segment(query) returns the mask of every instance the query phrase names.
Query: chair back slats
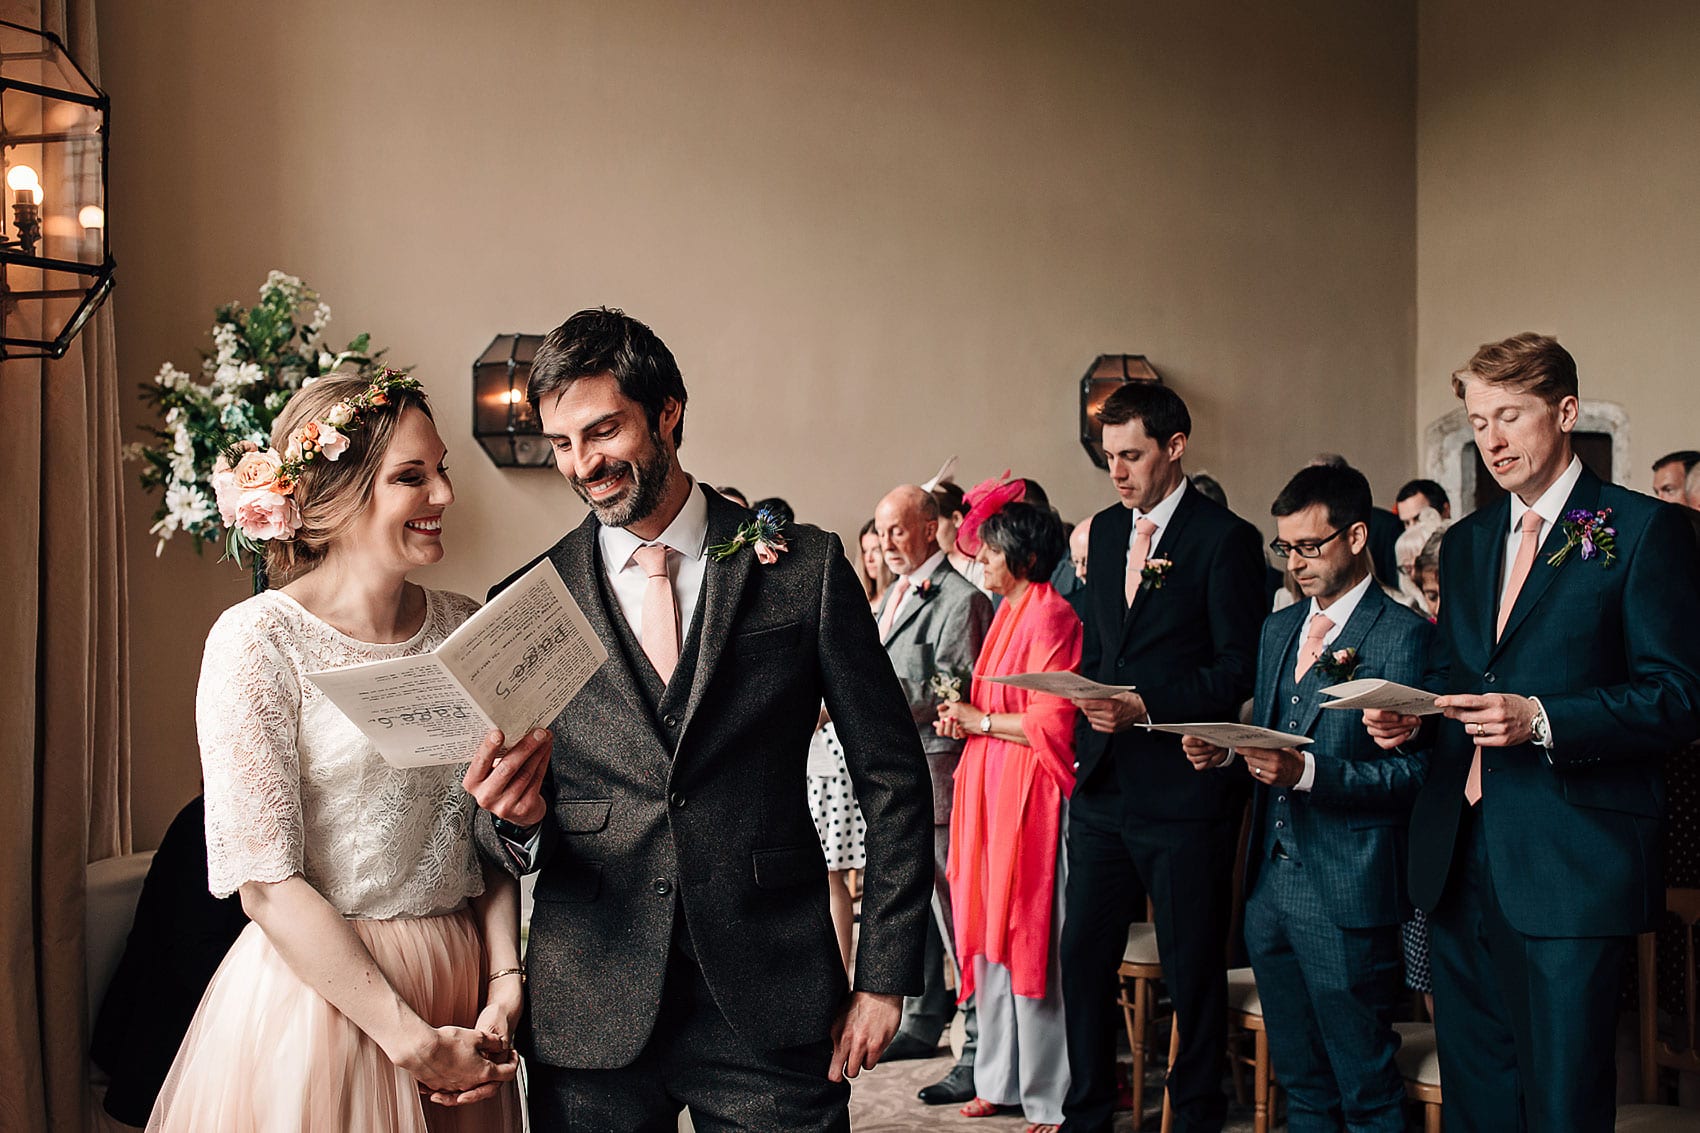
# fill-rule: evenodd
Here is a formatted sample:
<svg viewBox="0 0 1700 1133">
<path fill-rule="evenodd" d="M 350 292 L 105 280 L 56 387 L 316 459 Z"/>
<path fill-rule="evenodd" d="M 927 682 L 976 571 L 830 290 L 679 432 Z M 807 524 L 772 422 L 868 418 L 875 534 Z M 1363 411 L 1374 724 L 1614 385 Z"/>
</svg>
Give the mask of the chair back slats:
<svg viewBox="0 0 1700 1133">
<path fill-rule="evenodd" d="M 1640 1024 L 1642 1060 L 1642 1101 L 1651 1104 L 1659 1103 L 1658 1072 L 1661 1067 L 1674 1069 L 1682 1073 L 1700 1073 L 1700 981 L 1696 975 L 1697 931 L 1700 927 L 1700 888 L 1668 888 L 1666 896 L 1667 911 L 1680 923 L 1678 938 L 1682 946 L 1681 961 L 1684 1017 L 1675 1028 L 1681 1048 L 1659 1035 L 1657 995 L 1657 933 L 1644 933 L 1638 941 Z"/>
</svg>

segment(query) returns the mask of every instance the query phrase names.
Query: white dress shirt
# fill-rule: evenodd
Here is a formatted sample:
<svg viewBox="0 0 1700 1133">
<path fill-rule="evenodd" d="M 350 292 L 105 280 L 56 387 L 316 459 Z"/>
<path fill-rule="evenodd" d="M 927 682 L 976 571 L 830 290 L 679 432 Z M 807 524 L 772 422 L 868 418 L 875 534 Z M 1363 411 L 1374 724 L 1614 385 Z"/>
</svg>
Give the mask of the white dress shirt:
<svg viewBox="0 0 1700 1133">
<path fill-rule="evenodd" d="M 1161 558 L 1157 551 L 1182 496 L 1188 489 L 1189 481 L 1183 476 L 1178 486 L 1148 513 L 1133 508 L 1128 547 L 1130 556 L 1134 542 L 1137 538 L 1137 521 L 1142 518 L 1150 521 L 1157 527 L 1152 536 L 1147 558 Z"/>
<path fill-rule="evenodd" d="M 918 584 L 931 577 L 945 559 L 945 553 L 942 549 L 936 551 L 917 568 L 908 574 L 898 576 L 899 582 L 906 585 L 899 601 L 889 620 L 889 624 L 894 627 L 913 598 Z"/>
<path fill-rule="evenodd" d="M 642 614 L 648 579 L 642 567 L 637 564 L 633 555 L 640 547 L 653 543 L 666 545 L 678 554 L 668 556 L 668 566 L 680 623 L 681 649 L 689 635 L 706 573 L 707 498 L 693 479 L 685 504 L 666 529 L 655 540 L 645 540 L 624 528 L 602 526 L 597 534 L 603 569 L 622 613 L 638 641 L 644 639 Z"/>
</svg>

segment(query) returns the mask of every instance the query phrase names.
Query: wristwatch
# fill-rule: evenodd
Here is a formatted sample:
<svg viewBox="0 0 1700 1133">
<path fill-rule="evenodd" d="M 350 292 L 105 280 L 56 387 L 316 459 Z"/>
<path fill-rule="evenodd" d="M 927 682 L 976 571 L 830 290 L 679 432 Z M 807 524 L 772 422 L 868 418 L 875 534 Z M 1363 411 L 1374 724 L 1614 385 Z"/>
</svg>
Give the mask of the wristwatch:
<svg viewBox="0 0 1700 1133">
<path fill-rule="evenodd" d="M 982 734 L 987 734 L 991 733 L 993 721 L 992 714 L 986 713 L 982 718 L 979 729 Z"/>
</svg>

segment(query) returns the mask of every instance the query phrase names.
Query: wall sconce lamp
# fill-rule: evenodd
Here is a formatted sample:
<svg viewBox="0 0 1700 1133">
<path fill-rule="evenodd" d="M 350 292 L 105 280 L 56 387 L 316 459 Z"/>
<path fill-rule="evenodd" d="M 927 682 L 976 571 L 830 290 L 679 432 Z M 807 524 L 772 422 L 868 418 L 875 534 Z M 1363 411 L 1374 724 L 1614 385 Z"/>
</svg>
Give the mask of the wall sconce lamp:
<svg viewBox="0 0 1700 1133">
<path fill-rule="evenodd" d="M 1130 382 L 1146 382 L 1161 384 L 1163 380 L 1143 355 L 1115 354 L 1101 354 L 1091 364 L 1080 381 L 1080 440 L 1089 457 L 1098 468 L 1105 469 L 1109 466 L 1102 447 L 1102 425 L 1097 419 L 1097 411 L 1114 390 Z"/>
<path fill-rule="evenodd" d="M 532 361 L 545 336 L 540 334 L 498 334 L 473 364 L 473 408 L 474 436 L 497 467 L 533 467 L 553 464 L 551 444 L 542 436 L 541 426 L 525 395 Z"/>
<path fill-rule="evenodd" d="M 106 223 L 109 99 L 76 64 L 55 34 L 0 20 L 0 160 L 11 217 L 0 207 L 0 358 L 61 357 L 113 286 L 113 265 Z"/>
</svg>

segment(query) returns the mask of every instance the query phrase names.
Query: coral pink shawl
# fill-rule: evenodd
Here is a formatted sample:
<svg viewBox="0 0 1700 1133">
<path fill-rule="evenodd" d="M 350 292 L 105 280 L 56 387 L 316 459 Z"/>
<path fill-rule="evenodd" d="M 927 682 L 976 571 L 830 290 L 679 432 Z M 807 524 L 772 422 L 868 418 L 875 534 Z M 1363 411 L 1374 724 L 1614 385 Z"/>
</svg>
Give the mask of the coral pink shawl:
<svg viewBox="0 0 1700 1133">
<path fill-rule="evenodd" d="M 1014 994 L 1033 999 L 1045 998 L 1062 802 L 1073 787 L 1074 705 L 1058 697 L 986 682 L 984 678 L 1036 671 L 1074 671 L 1081 660 L 1082 626 L 1070 605 L 1047 583 L 1034 583 L 1018 598 L 1000 605 L 974 669 L 970 700 L 981 712 L 1022 714 L 1028 746 L 981 734 L 969 738 L 956 772 L 948 864 L 962 999 L 975 991 L 973 960 L 978 955 L 1009 969 Z"/>
</svg>

